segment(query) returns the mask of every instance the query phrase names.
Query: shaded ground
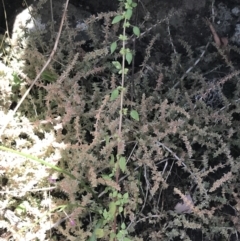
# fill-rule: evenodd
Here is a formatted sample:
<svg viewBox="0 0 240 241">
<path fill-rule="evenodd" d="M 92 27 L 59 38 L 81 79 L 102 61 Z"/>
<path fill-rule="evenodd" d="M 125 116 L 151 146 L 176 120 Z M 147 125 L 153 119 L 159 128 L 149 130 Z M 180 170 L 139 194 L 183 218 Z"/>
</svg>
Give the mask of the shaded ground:
<svg viewBox="0 0 240 241">
<path fill-rule="evenodd" d="M 210 18 L 214 17 L 215 26 L 217 31 L 223 36 L 225 36 L 231 39 L 235 32 L 236 24 L 240 22 L 239 12 L 233 14 L 232 12 L 234 8 L 240 8 L 240 4 L 237 0 L 221 1 L 222 0 L 215 1 L 213 8 L 211 0 L 204 0 L 200 1 L 196 0 L 171 0 L 167 1 L 151 0 L 143 0 L 139 2 L 135 16 L 134 24 L 140 27 L 147 15 L 150 17 L 145 22 L 143 31 L 155 25 L 159 21 L 163 19 L 168 15 L 170 11 L 177 11 L 178 15 L 170 19 L 170 30 L 174 41 L 181 39 L 187 40 L 188 44 L 194 48 L 195 47 L 205 45 L 211 34 L 209 29 L 203 19 L 204 18 Z M 79 11 L 83 10 L 93 14 L 100 12 L 116 11 L 118 7 L 118 1 L 107 0 L 103 1 L 93 0 L 89 1 L 83 0 L 69 0 Z M 11 30 L 16 14 L 22 11 L 25 7 L 21 0 L 12 2 L 6 1 L 5 6 L 10 31 Z M 160 24 L 151 30 L 146 36 L 160 34 L 161 45 L 159 50 L 166 49 L 165 43 L 169 42 L 169 39 L 163 39 L 168 35 L 167 30 L 167 26 L 163 26 Z M 0 9 L 0 17 L 1 23 L 0 28 L 2 32 L 6 29 L 5 20 L 2 3 Z M 141 46 L 141 41 L 137 46 L 137 47 Z M 29 6 L 32 1 L 28 1 Z"/>
<path fill-rule="evenodd" d="M 136 47 L 137 56 L 136 60 L 137 64 L 140 64 L 142 60 L 146 46 L 151 38 L 152 37 L 158 34 L 159 36 L 158 40 L 154 48 L 154 56 L 152 60 L 158 63 L 166 64 L 169 60 L 169 53 L 174 50 L 171 42 L 171 38 L 176 51 L 181 54 L 185 55 L 186 53 L 180 41 L 182 40 L 187 42 L 191 46 L 193 51 L 198 52 L 210 41 L 213 41 L 211 32 L 204 19 L 206 18 L 210 19 L 219 35 L 223 37 L 227 37 L 230 44 L 235 44 L 240 46 L 239 27 L 238 23 L 240 23 L 240 4 L 237 0 L 223 1 L 219 0 L 214 2 L 211 0 L 204 0 L 200 1 L 196 0 L 171 0 L 167 1 L 151 0 L 143 0 L 139 2 L 133 23 L 134 24 L 141 27 L 142 32 L 147 31 L 143 38 L 136 42 Z M 118 6 L 115 1 L 108 0 L 103 2 L 101 1 L 79 1 L 73 0 L 72 2 L 75 6 L 93 13 L 111 11 L 116 11 Z M 171 11 L 176 11 L 176 14 L 170 20 L 169 25 L 165 23 L 156 25 L 156 23 L 166 18 Z M 233 59 L 237 56 L 233 53 L 230 53 L 232 60 L 237 61 L 239 59 Z M 146 30 L 151 28 L 151 32 Z"/>
</svg>

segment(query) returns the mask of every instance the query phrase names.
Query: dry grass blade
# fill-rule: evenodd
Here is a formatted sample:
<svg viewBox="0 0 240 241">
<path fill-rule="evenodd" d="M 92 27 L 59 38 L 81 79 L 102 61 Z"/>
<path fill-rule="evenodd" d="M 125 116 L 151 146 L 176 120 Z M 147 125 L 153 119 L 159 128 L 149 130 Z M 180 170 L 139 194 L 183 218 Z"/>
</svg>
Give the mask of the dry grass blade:
<svg viewBox="0 0 240 241">
<path fill-rule="evenodd" d="M 63 26 L 64 21 L 66 14 L 68 6 L 69 0 L 66 0 L 66 1 L 60 25 L 56 40 L 52 51 L 47 61 L 32 83 L 21 99 L 18 104 L 12 112 L 9 112 L 7 117 L 5 121 L 5 123 L 2 127 L 0 131 L 0 135 L 1 137 L 8 124 L 15 114 L 21 105 L 24 100 L 27 96 L 32 88 L 36 83 L 44 71 L 50 63 L 57 49 Z"/>
</svg>

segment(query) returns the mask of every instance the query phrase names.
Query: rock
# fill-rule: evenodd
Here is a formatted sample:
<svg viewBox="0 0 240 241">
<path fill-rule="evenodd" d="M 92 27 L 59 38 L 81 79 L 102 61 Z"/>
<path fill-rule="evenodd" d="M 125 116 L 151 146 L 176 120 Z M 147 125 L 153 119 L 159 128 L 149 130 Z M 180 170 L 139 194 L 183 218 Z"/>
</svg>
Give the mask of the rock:
<svg viewBox="0 0 240 241">
<path fill-rule="evenodd" d="M 12 45 L 15 46 L 19 45 L 20 42 L 22 45 L 26 45 L 26 41 L 30 33 L 33 35 L 34 33 L 39 34 L 44 34 L 46 41 L 50 39 L 52 30 L 56 33 L 58 32 L 62 17 L 63 10 L 65 1 L 61 0 L 57 1 L 53 1 L 52 12 L 51 9 L 50 2 L 49 0 L 41 6 L 36 3 L 29 7 L 25 9 L 20 13 L 16 16 L 13 27 L 12 36 Z M 77 8 L 73 5 L 69 3 L 67 12 L 68 20 L 68 24 L 70 28 L 75 28 L 77 33 L 76 38 L 78 41 L 85 40 L 89 40 L 89 38 L 86 31 L 87 27 L 84 23 L 85 19 L 90 16 L 90 13 L 84 10 Z"/>
<path fill-rule="evenodd" d="M 240 24 L 236 24 L 235 31 L 232 37 L 231 36 L 231 41 L 238 45 L 240 45 Z"/>
<path fill-rule="evenodd" d="M 240 16 L 240 7 L 234 7 L 231 11 L 233 15 L 237 17 Z"/>
</svg>

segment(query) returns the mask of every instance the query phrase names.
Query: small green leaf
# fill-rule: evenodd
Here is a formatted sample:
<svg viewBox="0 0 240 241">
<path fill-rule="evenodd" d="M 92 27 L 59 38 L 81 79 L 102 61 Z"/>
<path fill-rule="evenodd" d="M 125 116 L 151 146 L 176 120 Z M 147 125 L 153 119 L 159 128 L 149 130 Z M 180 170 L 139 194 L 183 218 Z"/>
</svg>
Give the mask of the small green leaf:
<svg viewBox="0 0 240 241">
<path fill-rule="evenodd" d="M 126 161 L 125 157 L 120 157 L 119 162 L 119 166 L 122 172 L 125 172 L 126 168 Z"/>
<path fill-rule="evenodd" d="M 120 34 L 119 37 L 120 40 L 123 41 L 127 41 L 128 40 L 127 36 Z"/>
<path fill-rule="evenodd" d="M 132 54 L 133 53 L 130 52 L 126 53 L 126 59 L 129 65 L 131 64 L 132 60 Z"/>
<path fill-rule="evenodd" d="M 116 50 L 117 46 L 117 42 L 116 41 L 112 43 L 110 48 L 111 52 L 111 54 Z"/>
<path fill-rule="evenodd" d="M 140 29 L 138 27 L 134 26 L 133 28 L 133 32 L 138 38 L 140 35 Z"/>
<path fill-rule="evenodd" d="M 117 89 L 113 90 L 113 92 L 111 94 L 110 102 L 111 101 L 112 101 L 118 98 L 119 94 L 119 93 L 118 89 Z"/>
<path fill-rule="evenodd" d="M 111 180 L 111 179 L 108 175 L 104 174 L 103 173 L 102 178 L 105 180 Z"/>
<path fill-rule="evenodd" d="M 102 229 L 96 229 L 95 232 L 95 234 L 97 238 L 101 238 L 104 237 L 104 230 Z"/>
<path fill-rule="evenodd" d="M 104 209 L 103 214 L 104 219 L 107 220 L 109 215 L 106 209 Z"/>
<path fill-rule="evenodd" d="M 56 81 L 58 77 L 56 73 L 46 70 L 42 73 L 41 77 L 42 79 L 51 83 L 51 82 L 55 82 Z"/>
<path fill-rule="evenodd" d="M 118 210 L 119 213 L 122 213 L 123 211 L 123 207 L 121 205 Z"/>
<path fill-rule="evenodd" d="M 20 85 L 23 81 L 20 79 L 16 73 L 14 73 L 12 74 L 13 78 L 14 85 L 19 86 L 20 86 Z"/>
<path fill-rule="evenodd" d="M 122 67 L 120 63 L 121 62 L 115 61 L 112 62 L 112 63 L 117 69 L 121 69 Z"/>
<path fill-rule="evenodd" d="M 139 115 L 137 111 L 135 110 L 131 110 L 130 115 L 134 120 L 139 121 Z"/>
<path fill-rule="evenodd" d="M 122 223 L 121 225 L 121 229 L 124 229 L 122 230 L 126 229 L 126 227 L 125 223 Z"/>
<path fill-rule="evenodd" d="M 129 198 L 129 194 L 127 193 L 126 192 L 123 196 L 124 199 L 128 199 Z"/>
<path fill-rule="evenodd" d="M 111 234 L 110 232 L 110 240 L 114 240 L 116 237 L 116 233 L 112 232 Z"/>
<path fill-rule="evenodd" d="M 127 28 L 130 27 L 130 23 L 127 21 L 123 26 Z"/>
<path fill-rule="evenodd" d="M 26 213 L 26 204 L 28 204 L 28 202 L 23 202 L 17 206 L 15 212 L 16 210 L 17 214 L 21 215 L 25 213 Z"/>
<path fill-rule="evenodd" d="M 115 16 L 112 22 L 112 24 L 115 24 L 119 22 L 123 19 L 123 16 L 121 15 L 117 15 L 119 16 Z"/>
<path fill-rule="evenodd" d="M 61 206 L 57 206 L 57 207 L 52 210 L 54 211 L 61 212 L 68 207 L 66 206 L 68 205 L 59 205 Z"/>
<path fill-rule="evenodd" d="M 118 192 L 116 190 L 115 192 L 114 190 L 113 195 L 114 198 L 117 197 Z"/>
<path fill-rule="evenodd" d="M 120 193 L 118 193 L 117 196 L 118 199 L 122 199 L 122 194 Z"/>
<path fill-rule="evenodd" d="M 114 166 L 114 156 L 115 155 L 111 154 L 110 162 L 109 163 L 111 167 Z"/>
<path fill-rule="evenodd" d="M 123 115 L 127 115 L 128 108 L 127 110 L 127 108 L 123 108 L 122 111 Z"/>
<path fill-rule="evenodd" d="M 123 55 L 127 54 L 126 53 L 126 49 L 122 48 L 120 50 L 120 54 Z"/>
</svg>

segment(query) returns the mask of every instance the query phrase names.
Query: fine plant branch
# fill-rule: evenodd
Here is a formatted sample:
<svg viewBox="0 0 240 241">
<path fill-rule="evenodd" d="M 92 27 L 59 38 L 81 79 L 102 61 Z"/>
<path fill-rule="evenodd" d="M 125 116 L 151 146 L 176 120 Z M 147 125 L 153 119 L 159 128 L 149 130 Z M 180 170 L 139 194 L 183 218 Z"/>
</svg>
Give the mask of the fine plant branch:
<svg viewBox="0 0 240 241">
<path fill-rule="evenodd" d="M 5 5 L 5 4 L 4 0 L 2 0 L 2 3 L 4 11 L 5 22 L 6 26 L 6 30 L 8 38 L 10 39 L 10 34 L 8 24 L 7 20 L 8 21 L 6 10 Z"/>
<path fill-rule="evenodd" d="M 63 26 L 67 11 L 68 7 L 69 0 L 66 0 L 66 1 L 59 29 L 54 46 L 50 55 L 47 61 L 32 83 L 28 89 L 24 94 L 13 111 L 9 111 L 9 112 L 6 118 L 5 123 L 0 130 L 0 137 L 1 137 L 8 124 L 14 116 L 21 105 L 29 93 L 32 88 L 36 83 L 44 71 L 48 66 L 52 60 L 54 56 L 57 49 Z"/>
<path fill-rule="evenodd" d="M 194 62 L 192 66 L 189 67 L 181 77 L 180 80 L 170 89 L 173 89 L 177 87 L 178 87 L 179 83 L 180 84 L 190 71 L 192 71 L 193 68 L 196 67 L 201 60 L 205 54 L 208 47 L 210 43 L 211 42 L 208 42 L 205 47 L 198 59 Z"/>
<path fill-rule="evenodd" d="M 174 159 L 175 157 L 177 161 L 178 159 L 178 163 L 186 169 L 191 175 L 194 181 L 197 185 L 199 185 L 198 178 L 196 175 L 197 174 L 195 174 L 190 170 L 189 169 L 185 163 L 184 164 L 183 160 L 180 160 L 182 159 L 178 157 L 172 150 L 162 143 L 158 141 L 157 140 L 156 145 L 163 147 L 165 149 L 174 156 Z M 204 187 L 203 189 L 205 193 L 206 195 L 207 196 L 208 196 L 207 191 Z"/>
<path fill-rule="evenodd" d="M 122 67 L 121 82 L 121 86 L 122 88 L 120 96 L 120 111 L 119 120 L 118 137 L 118 155 L 120 155 L 120 147 L 122 139 L 122 126 L 123 114 L 123 110 L 124 92 L 124 87 L 125 73 L 124 68 L 125 70 L 125 54 L 123 54 L 122 57 Z M 116 182 L 118 185 L 119 179 L 119 167 L 117 167 L 116 174 Z M 122 43 L 122 47 L 124 51 L 125 49 L 125 39 L 123 39 Z M 123 36 L 126 36 L 126 29 L 127 28 L 123 27 Z M 126 17 L 124 20 L 124 27 L 126 23 Z"/>
</svg>

